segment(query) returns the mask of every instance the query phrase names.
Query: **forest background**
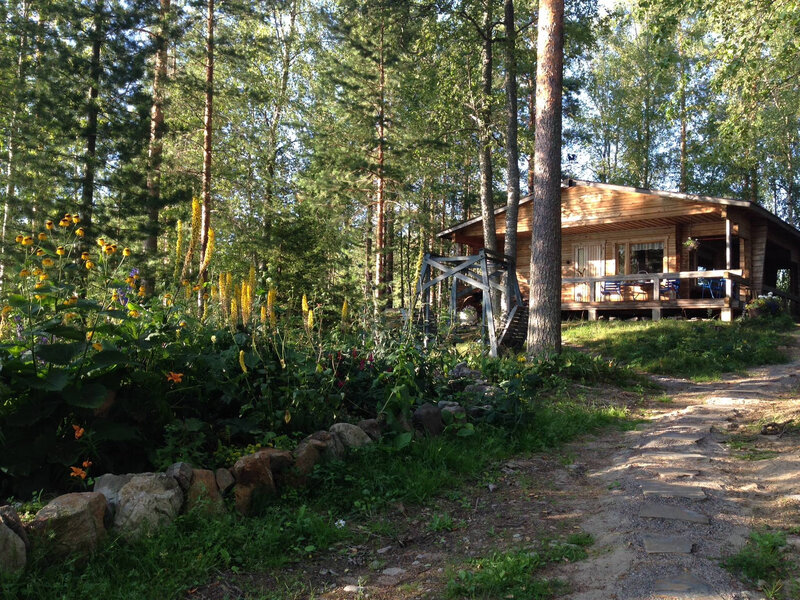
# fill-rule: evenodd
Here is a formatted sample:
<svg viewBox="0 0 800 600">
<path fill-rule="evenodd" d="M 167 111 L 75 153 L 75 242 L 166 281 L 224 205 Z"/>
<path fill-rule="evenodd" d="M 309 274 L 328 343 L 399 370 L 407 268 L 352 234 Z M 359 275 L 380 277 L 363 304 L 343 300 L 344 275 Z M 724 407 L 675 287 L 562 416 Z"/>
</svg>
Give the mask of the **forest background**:
<svg viewBox="0 0 800 600">
<path fill-rule="evenodd" d="M 9 0 L 0 7 L 0 195 L 2 199 L 1 282 L 23 248 L 14 239 L 40 231 L 44 222 L 66 213 L 79 214 L 90 241 L 104 235 L 131 247 L 148 292 L 173 288 L 176 279 L 214 281 L 218 272 L 246 273 L 254 264 L 261 292 L 275 287 L 283 297 L 307 296 L 325 312 L 337 313 L 345 298 L 355 307 L 409 306 L 420 251 L 447 252 L 435 233 L 455 221 L 480 214 L 481 176 L 487 177 L 495 206 L 506 204 L 506 117 L 519 121 L 523 195 L 530 187 L 527 158 L 533 151 L 537 3 L 516 0 L 512 55 L 500 0 L 228 1 Z M 566 5 L 563 174 L 612 183 L 751 199 L 796 224 L 800 84 L 800 8 L 794 0 L 698 0 L 598 4 L 592 0 L 572 0 Z M 175 262 L 187 252 L 193 197 L 202 201 L 199 256 L 179 270 Z M 518 87 L 516 111 L 504 93 L 510 56 L 514 57 Z M 215 240 L 215 256 L 206 273 L 201 273 L 210 229 Z M 481 166 L 480 149 L 491 147 L 491 164 Z"/>
</svg>

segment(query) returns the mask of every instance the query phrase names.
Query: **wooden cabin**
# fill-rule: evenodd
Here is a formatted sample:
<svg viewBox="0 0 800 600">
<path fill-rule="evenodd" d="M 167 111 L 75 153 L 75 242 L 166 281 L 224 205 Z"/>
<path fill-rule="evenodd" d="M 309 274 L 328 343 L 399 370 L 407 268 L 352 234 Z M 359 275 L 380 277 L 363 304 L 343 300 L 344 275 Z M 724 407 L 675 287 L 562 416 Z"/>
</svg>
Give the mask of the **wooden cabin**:
<svg viewBox="0 0 800 600">
<path fill-rule="evenodd" d="M 741 312 L 748 300 L 771 292 L 789 303 L 794 314 L 800 312 L 800 231 L 759 205 L 746 201 L 652 190 L 569 179 L 562 182 L 562 310 L 566 313 L 580 311 L 593 320 L 600 314 L 649 312 L 655 320 L 665 312 L 716 311 L 724 321 Z M 518 226 L 517 275 L 524 295 L 529 281 L 530 241 L 534 200 L 529 196 L 521 199 Z M 481 217 L 476 217 L 442 231 L 438 236 L 466 246 L 461 253 L 476 254 L 483 245 Z M 502 248 L 505 230 L 504 207 L 496 209 L 498 244 Z"/>
</svg>

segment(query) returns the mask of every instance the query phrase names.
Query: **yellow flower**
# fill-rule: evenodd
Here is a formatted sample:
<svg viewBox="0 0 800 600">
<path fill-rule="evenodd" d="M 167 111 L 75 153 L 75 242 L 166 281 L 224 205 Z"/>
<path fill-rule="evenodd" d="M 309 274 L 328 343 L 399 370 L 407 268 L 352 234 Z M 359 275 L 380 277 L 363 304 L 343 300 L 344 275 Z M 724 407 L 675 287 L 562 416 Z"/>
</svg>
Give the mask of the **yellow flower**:
<svg viewBox="0 0 800 600">
<path fill-rule="evenodd" d="M 303 294 L 302 299 L 302 310 L 304 314 L 308 312 L 309 310 L 309 306 L 306 294 Z"/>
<path fill-rule="evenodd" d="M 91 341 L 93 337 L 94 332 L 93 331 L 89 331 L 88 333 L 87 331 L 86 337 L 87 341 Z"/>
<path fill-rule="evenodd" d="M 32 274 L 31 273 L 28 269 L 23 269 L 19 272 L 19 276 L 22 277 L 26 277 Z"/>
<path fill-rule="evenodd" d="M 133 287 L 134 283 L 134 281 L 133 277 L 130 276 L 125 279 L 126 284 L 130 287 Z"/>
<path fill-rule="evenodd" d="M 85 262 L 85 267 L 90 270 L 93 268 L 94 268 L 95 264 L 93 261 L 89 260 Z"/>
<path fill-rule="evenodd" d="M 53 230 L 54 228 L 54 223 L 52 220 L 48 220 L 47 222 L 46 220 L 45 226 L 47 230 Z"/>
<path fill-rule="evenodd" d="M 79 215 L 75 214 L 74 213 L 71 217 L 72 222 L 76 224 L 80 222 L 81 219 L 80 219 Z"/>
<path fill-rule="evenodd" d="M 17 235 L 15 238 L 15 242 L 20 244 L 23 242 L 24 238 L 24 236 L 22 235 Z"/>
<path fill-rule="evenodd" d="M 313 310 L 309 310 L 307 316 L 307 325 L 309 329 L 313 329 L 314 323 L 314 314 Z"/>
<path fill-rule="evenodd" d="M 129 311 L 128 315 L 132 318 L 137 318 L 140 316 L 140 312 L 138 310 L 134 309 L 133 309 Z"/>
<path fill-rule="evenodd" d="M 78 300 L 78 296 L 72 296 L 64 302 L 64 304 L 69 306 L 77 304 Z"/>
<path fill-rule="evenodd" d="M 114 254 L 116 251 L 116 245 L 109 244 L 104 247 L 104 252 L 109 255 Z"/>
<path fill-rule="evenodd" d="M 140 290 L 137 292 L 137 296 L 140 297 L 144 297 L 146 294 L 144 290 Z"/>
<path fill-rule="evenodd" d="M 42 289 L 44 286 L 45 288 L 45 283 L 42 281 L 40 281 L 36 283 L 34 287 L 36 289 Z"/>
<path fill-rule="evenodd" d="M 87 475 L 86 471 L 78 467 L 70 466 L 71 471 L 70 476 L 73 477 L 78 477 L 83 480 L 85 480 Z"/>
<path fill-rule="evenodd" d="M 242 372 L 246 374 L 248 371 L 245 362 L 244 358 L 246 353 L 242 350 L 240 350 L 239 355 L 239 364 L 241 368 Z"/>
<path fill-rule="evenodd" d="M 44 272 L 43 271 L 41 268 L 37 267 L 33 269 L 33 275 L 35 275 L 37 276 Z"/>
<path fill-rule="evenodd" d="M 113 302 L 117 302 L 119 299 L 118 293 L 116 291 L 112 293 L 111 301 Z"/>
<path fill-rule="evenodd" d="M 92 344 L 92 346 L 93 348 L 98 351 L 101 351 L 103 348 L 102 344 L 98 342 L 96 342 Z"/>
<path fill-rule="evenodd" d="M 44 258 L 42 261 L 42 265 L 45 267 L 51 267 L 55 264 L 52 258 Z"/>
<path fill-rule="evenodd" d="M 58 246 L 56 250 L 56 254 L 60 256 L 64 256 L 66 253 L 66 251 L 64 247 L 62 246 Z"/>
<path fill-rule="evenodd" d="M 42 281 L 46 280 L 49 277 L 47 273 L 42 273 L 40 274 L 39 275 L 39 279 Z"/>
<path fill-rule="evenodd" d="M 0 313 L 0 315 L 5 316 L 12 312 L 13 311 L 13 307 L 9 305 L 5 305 Z"/>
<path fill-rule="evenodd" d="M 284 417 L 284 422 L 288 425 L 291 420 L 291 414 L 288 408 L 285 410 Z"/>
<path fill-rule="evenodd" d="M 130 248 L 127 247 L 123 249 L 123 256 L 127 257 L 131 256 L 132 252 Z"/>
<path fill-rule="evenodd" d="M 37 237 L 39 241 L 45 241 L 47 240 L 47 236 L 46 234 L 42 232 L 43 233 L 39 233 Z"/>
<path fill-rule="evenodd" d="M 59 221 L 59 226 L 62 227 L 68 227 L 70 224 L 70 219 L 64 218 Z"/>
<path fill-rule="evenodd" d="M 25 236 L 22 241 L 22 245 L 25 246 L 29 246 L 33 245 L 34 241 L 32 237 L 33 236 Z"/>
<path fill-rule="evenodd" d="M 75 230 L 75 234 L 79 237 L 84 237 L 85 235 L 85 231 L 83 228 L 79 228 Z"/>
<path fill-rule="evenodd" d="M 96 242 L 98 246 L 102 247 L 105 246 L 105 242 L 104 238 L 98 238 Z"/>
<path fill-rule="evenodd" d="M 88 252 L 82 252 L 81 257 L 81 259 L 85 261 L 90 259 L 90 253 Z"/>
<path fill-rule="evenodd" d="M 36 256 L 43 256 L 45 254 L 43 250 L 41 249 L 37 249 L 36 254 Z"/>
</svg>

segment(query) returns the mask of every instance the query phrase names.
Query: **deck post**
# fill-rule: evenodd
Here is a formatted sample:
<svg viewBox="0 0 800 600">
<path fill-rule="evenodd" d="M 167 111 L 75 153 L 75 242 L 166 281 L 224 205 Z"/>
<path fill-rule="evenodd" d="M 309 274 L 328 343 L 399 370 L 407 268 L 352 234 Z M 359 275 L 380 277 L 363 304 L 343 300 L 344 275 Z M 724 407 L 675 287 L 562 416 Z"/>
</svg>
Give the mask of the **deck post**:
<svg viewBox="0 0 800 600">
<path fill-rule="evenodd" d="M 652 321 L 660 321 L 662 309 L 659 306 L 658 308 L 654 308 L 652 309 L 652 313 L 651 315 Z"/>
<path fill-rule="evenodd" d="M 722 322 L 731 322 L 733 319 L 733 310 L 729 306 L 722 309 L 720 314 L 720 318 Z"/>
<path fill-rule="evenodd" d="M 451 286 L 450 308 L 451 314 L 451 327 L 455 326 L 457 321 L 457 280 L 454 276 L 452 279 Z"/>
<path fill-rule="evenodd" d="M 598 319 L 598 312 L 596 308 L 589 308 L 587 312 L 588 312 L 588 320 L 591 321 L 597 321 Z"/>
<path fill-rule="evenodd" d="M 483 283 L 487 286 L 487 290 L 484 294 L 484 311 L 486 324 L 490 345 L 490 356 L 494 358 L 498 356 L 497 342 L 491 293 L 491 284 L 486 253 L 483 249 L 480 253 L 481 257 L 481 263 L 483 278 Z"/>
</svg>

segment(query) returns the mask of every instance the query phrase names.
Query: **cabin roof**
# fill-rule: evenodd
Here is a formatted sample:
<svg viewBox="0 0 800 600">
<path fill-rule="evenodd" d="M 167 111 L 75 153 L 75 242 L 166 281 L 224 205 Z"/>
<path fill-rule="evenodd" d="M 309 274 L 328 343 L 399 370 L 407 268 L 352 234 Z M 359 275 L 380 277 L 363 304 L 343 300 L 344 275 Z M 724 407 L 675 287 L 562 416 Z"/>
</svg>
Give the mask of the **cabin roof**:
<svg viewBox="0 0 800 600">
<path fill-rule="evenodd" d="M 740 207 L 752 211 L 758 216 L 776 224 L 794 236 L 800 239 L 800 231 L 765 208 L 753 202 L 735 199 L 715 197 L 704 195 L 655 190 L 630 186 L 625 186 L 574 179 L 566 179 L 561 182 L 561 190 L 573 187 L 589 187 L 629 193 L 638 193 L 688 202 Z M 438 238 L 445 238 L 481 221 L 482 217 L 479 216 L 459 223 L 437 234 Z M 527 204 L 533 200 L 533 196 L 529 194 L 520 199 L 520 205 Z M 496 216 L 506 211 L 506 206 L 502 206 L 494 210 Z"/>
</svg>

